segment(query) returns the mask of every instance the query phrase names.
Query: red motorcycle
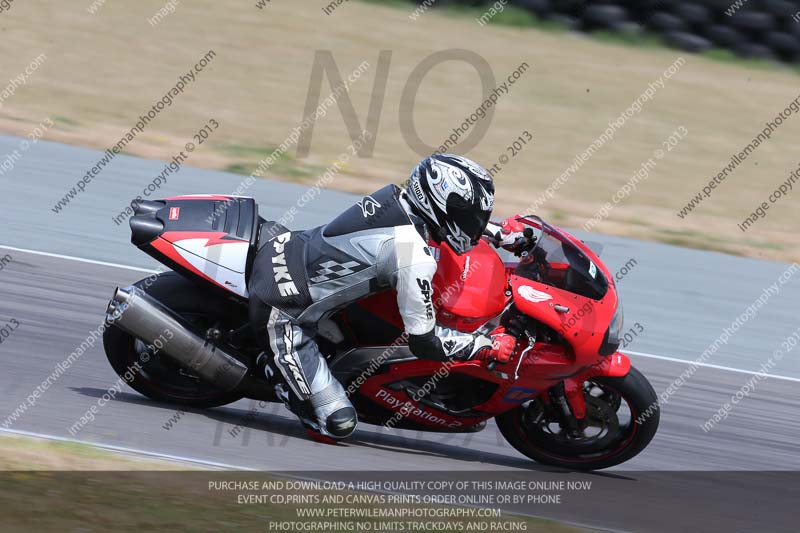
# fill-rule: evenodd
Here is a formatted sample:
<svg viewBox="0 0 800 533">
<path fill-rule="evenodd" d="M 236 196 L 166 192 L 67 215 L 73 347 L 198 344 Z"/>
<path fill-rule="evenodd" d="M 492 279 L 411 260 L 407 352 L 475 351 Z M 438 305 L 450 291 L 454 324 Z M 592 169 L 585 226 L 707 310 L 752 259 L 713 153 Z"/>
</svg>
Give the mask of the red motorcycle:
<svg viewBox="0 0 800 533">
<path fill-rule="evenodd" d="M 511 446 L 537 462 L 579 470 L 605 469 L 633 458 L 647 446 L 658 428 L 659 408 L 654 388 L 618 349 L 624 316 L 612 275 L 587 244 L 534 216 L 518 219 L 527 229 L 511 254 L 499 253 L 483 241 L 464 256 L 456 256 L 446 245 L 435 249 L 439 265 L 434 281 L 434 302 L 439 323 L 463 331 L 489 334 L 501 328 L 518 339 L 514 356 L 505 364 L 464 361 L 442 363 L 416 359 L 409 351 L 393 291 L 375 294 L 343 309 L 318 323 L 317 340 L 333 372 L 346 389 L 362 423 L 436 432 L 472 432 L 481 430 L 492 417 Z M 214 407 L 245 398 L 279 402 L 266 379 L 248 315 L 246 284 L 258 245 L 259 226 L 264 223 L 252 198 L 200 194 L 139 203 L 130 222 L 134 244 L 173 270 L 116 290 L 108 308 L 104 345 L 109 361 L 119 375 L 133 375 L 130 386 L 149 398 L 196 407 Z"/>
</svg>

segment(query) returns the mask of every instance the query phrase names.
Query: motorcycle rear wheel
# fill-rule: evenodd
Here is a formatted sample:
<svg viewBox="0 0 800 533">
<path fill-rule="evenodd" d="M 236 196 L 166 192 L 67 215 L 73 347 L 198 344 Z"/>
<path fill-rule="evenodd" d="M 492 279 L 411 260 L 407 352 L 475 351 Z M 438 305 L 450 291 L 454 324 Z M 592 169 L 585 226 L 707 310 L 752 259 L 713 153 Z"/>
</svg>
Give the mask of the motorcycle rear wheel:
<svg viewBox="0 0 800 533">
<path fill-rule="evenodd" d="M 617 465 L 629 460 L 638 454 L 650 443 L 658 428 L 660 413 L 657 396 L 650 383 L 637 369 L 632 367 L 625 377 L 595 377 L 586 383 L 587 420 L 595 434 L 584 439 L 570 437 L 563 428 L 559 433 L 557 420 L 549 418 L 540 400 L 535 400 L 497 417 L 496 422 L 502 434 L 513 447 L 523 454 L 539 463 L 583 471 L 602 469 Z M 591 389 L 600 389 L 602 393 L 599 397 L 590 394 Z M 627 407 L 624 415 L 619 414 L 620 404 Z"/>
<path fill-rule="evenodd" d="M 112 325 L 105 330 L 103 340 L 106 356 L 116 372 L 131 388 L 153 400 L 178 404 L 185 407 L 206 408 L 229 404 L 242 398 L 242 394 L 222 390 L 198 378 L 175 363 L 165 354 L 150 354 L 145 342 Z M 154 278 L 148 278 L 133 285 L 157 299 L 163 304 L 200 328 L 208 327 L 216 320 L 224 319 L 226 305 L 191 282 L 175 272 L 164 272 Z M 140 372 L 131 371 L 137 361 L 141 366 Z"/>
</svg>

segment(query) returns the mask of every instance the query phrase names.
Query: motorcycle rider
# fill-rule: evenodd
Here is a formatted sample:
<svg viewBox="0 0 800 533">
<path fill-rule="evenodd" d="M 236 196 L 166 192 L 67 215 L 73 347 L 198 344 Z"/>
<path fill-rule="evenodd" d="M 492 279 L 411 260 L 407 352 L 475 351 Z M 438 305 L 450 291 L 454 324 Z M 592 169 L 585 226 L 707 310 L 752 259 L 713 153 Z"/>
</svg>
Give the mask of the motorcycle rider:
<svg viewBox="0 0 800 533">
<path fill-rule="evenodd" d="M 364 197 L 325 226 L 293 232 L 274 222 L 263 223 L 249 288 L 251 320 L 261 341 L 268 339 L 273 358 L 266 366 L 267 377 L 272 379 L 278 370 L 283 380 L 275 386 L 278 395 L 315 438 L 342 439 L 354 432 L 358 417 L 341 384 L 333 377 L 314 339 L 320 322 L 334 311 L 371 294 L 393 287 L 411 351 L 418 358 L 446 361 L 454 358 L 508 361 L 516 345 L 516 338 L 501 332 L 491 337 L 463 333 L 437 326 L 432 299 L 432 280 L 438 265 L 428 244 L 429 239 L 450 246 L 459 256 L 469 250 L 484 234 L 497 246 L 511 246 L 520 236 L 521 228 L 508 222 L 503 226 L 488 223 L 494 204 L 494 183 L 486 170 L 472 160 L 452 154 L 435 154 L 422 160 L 412 171 L 404 190 L 392 184 Z"/>
</svg>

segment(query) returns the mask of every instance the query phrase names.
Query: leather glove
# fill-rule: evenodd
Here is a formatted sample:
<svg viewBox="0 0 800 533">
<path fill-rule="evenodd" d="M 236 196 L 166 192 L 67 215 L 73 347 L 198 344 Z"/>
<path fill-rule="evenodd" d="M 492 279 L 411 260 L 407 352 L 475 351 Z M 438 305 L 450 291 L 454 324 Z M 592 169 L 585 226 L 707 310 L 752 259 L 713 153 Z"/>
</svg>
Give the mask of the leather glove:
<svg viewBox="0 0 800 533">
<path fill-rule="evenodd" d="M 509 363 L 516 348 L 517 340 L 514 336 L 503 333 L 492 335 L 491 340 L 492 342 L 491 347 L 487 347 L 480 350 L 475 354 L 475 358 L 483 361 L 490 362 L 495 360 L 502 364 Z"/>
<path fill-rule="evenodd" d="M 500 247 L 513 252 L 516 245 L 522 238 L 524 241 L 524 236 L 523 232 L 526 226 L 517 220 L 520 215 L 515 215 L 504 220 L 500 225 L 500 229 L 499 233 L 495 238 L 495 246 Z"/>
</svg>

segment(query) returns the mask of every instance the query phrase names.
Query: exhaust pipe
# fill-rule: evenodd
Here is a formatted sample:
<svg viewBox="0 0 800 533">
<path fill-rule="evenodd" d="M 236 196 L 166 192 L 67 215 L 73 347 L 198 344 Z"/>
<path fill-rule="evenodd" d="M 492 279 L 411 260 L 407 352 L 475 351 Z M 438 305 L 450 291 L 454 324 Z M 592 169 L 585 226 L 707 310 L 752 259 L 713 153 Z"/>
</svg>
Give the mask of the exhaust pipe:
<svg viewBox="0 0 800 533">
<path fill-rule="evenodd" d="M 195 373 L 202 379 L 226 391 L 230 391 L 237 388 L 247 375 L 249 368 L 243 363 L 210 342 L 198 336 L 193 327 L 172 311 L 140 289 L 132 286 L 125 288 L 117 288 L 107 308 L 107 322 L 142 340 L 157 339 L 167 331 L 172 332 L 172 337 L 161 350 L 182 366 Z"/>
</svg>

